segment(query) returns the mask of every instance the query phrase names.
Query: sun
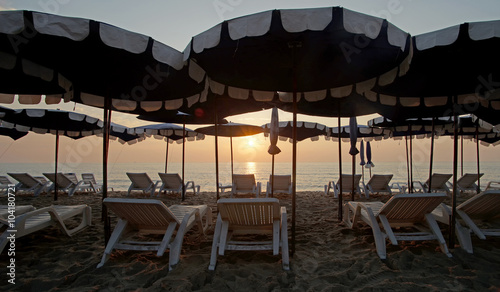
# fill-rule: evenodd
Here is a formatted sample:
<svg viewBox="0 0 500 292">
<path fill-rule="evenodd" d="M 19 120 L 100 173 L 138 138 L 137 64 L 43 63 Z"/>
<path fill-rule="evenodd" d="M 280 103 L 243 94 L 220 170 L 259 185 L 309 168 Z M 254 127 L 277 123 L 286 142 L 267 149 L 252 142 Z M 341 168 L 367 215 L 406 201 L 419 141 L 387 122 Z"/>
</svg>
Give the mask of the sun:
<svg viewBox="0 0 500 292">
<path fill-rule="evenodd" d="M 251 137 L 247 138 L 247 145 L 248 147 L 252 147 L 252 148 L 256 146 L 256 142 L 255 138 Z"/>
</svg>

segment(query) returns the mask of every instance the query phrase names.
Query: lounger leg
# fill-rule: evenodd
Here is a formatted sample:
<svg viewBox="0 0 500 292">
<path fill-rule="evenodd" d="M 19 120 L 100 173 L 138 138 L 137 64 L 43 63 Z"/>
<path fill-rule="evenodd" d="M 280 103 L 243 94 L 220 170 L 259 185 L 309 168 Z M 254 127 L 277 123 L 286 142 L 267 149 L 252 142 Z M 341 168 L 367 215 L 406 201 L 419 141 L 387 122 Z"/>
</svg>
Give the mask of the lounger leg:
<svg viewBox="0 0 500 292">
<path fill-rule="evenodd" d="M 283 270 L 290 270 L 289 263 L 289 256 L 288 241 L 287 220 L 286 208 L 282 206 L 281 211 L 281 234 L 282 258 L 282 262 Z"/>
<path fill-rule="evenodd" d="M 219 247 L 219 255 L 223 256 L 225 252 L 226 245 L 228 237 L 228 232 L 229 222 L 225 221 L 222 221 L 221 226 L 221 231 Z"/>
<path fill-rule="evenodd" d="M 280 230 L 280 223 L 278 220 L 274 220 L 273 225 L 273 255 L 277 255 L 279 254 Z"/>
<path fill-rule="evenodd" d="M 220 215 L 218 215 L 218 216 L 214 232 L 213 239 L 211 254 L 209 266 L 209 270 L 214 270 L 216 265 L 217 259 L 217 248 L 219 244 L 221 232 L 222 225 L 222 221 Z"/>
<path fill-rule="evenodd" d="M 463 219 L 466 224 L 480 239 L 485 240 L 486 238 L 486 237 L 482 231 L 480 229 L 466 213 L 460 210 L 457 210 L 458 215 Z"/>
<path fill-rule="evenodd" d="M 427 223 L 428 223 L 431 230 L 437 238 L 441 249 L 443 253 L 445 253 L 448 257 L 452 257 L 452 256 L 447 247 L 447 245 L 439 227 L 432 214 L 429 213 L 425 215 Z"/>
<path fill-rule="evenodd" d="M 390 225 L 390 224 L 385 216 L 386 215 L 379 215 L 379 218 L 388 237 L 391 242 L 392 245 L 398 245 L 397 239 L 396 238 L 394 234 Z"/>
<path fill-rule="evenodd" d="M 129 223 L 125 220 L 120 219 L 117 224 L 109 240 L 100 263 L 97 265 L 97 269 L 103 266 L 108 259 L 114 247 L 119 240 L 122 234 L 126 228 L 128 224 Z"/>
<path fill-rule="evenodd" d="M 374 237 L 378 256 L 379 255 L 380 259 L 386 259 L 386 252 L 385 235 L 380 229 L 378 222 L 371 209 L 367 207 L 367 211 L 370 222 L 370 224 Z M 392 229 L 390 229 L 391 231 L 392 233 Z"/>
</svg>

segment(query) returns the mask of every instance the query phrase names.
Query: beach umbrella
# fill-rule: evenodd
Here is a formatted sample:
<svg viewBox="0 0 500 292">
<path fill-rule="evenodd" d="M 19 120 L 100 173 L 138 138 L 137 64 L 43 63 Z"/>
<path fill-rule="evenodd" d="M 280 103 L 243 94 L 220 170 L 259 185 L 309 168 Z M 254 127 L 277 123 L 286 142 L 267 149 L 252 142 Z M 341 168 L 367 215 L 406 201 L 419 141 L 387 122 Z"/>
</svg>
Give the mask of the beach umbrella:
<svg viewBox="0 0 500 292">
<path fill-rule="evenodd" d="M 371 168 L 375 166 L 372 161 L 372 156 L 371 145 L 369 141 L 366 144 L 366 150 L 367 162 L 365 166 L 367 168 L 370 170 L 370 178 L 371 176 Z"/>
<path fill-rule="evenodd" d="M 364 141 L 361 141 L 360 144 L 360 164 L 362 172 L 362 180 L 364 184 L 364 165 L 366 164 L 365 159 Z"/>
<path fill-rule="evenodd" d="M 497 52 L 500 45 L 500 39 L 498 31 L 500 20 L 489 21 L 464 23 L 446 28 L 418 35 L 412 37 L 413 55 L 411 66 L 405 76 L 397 76 L 393 83 L 382 86 L 376 85 L 372 93 L 365 93 L 368 99 L 379 105 L 379 114 L 394 120 L 406 119 L 413 117 L 432 117 L 451 116 L 453 111 L 452 105 L 455 105 L 455 114 L 475 113 L 500 123 L 500 118 L 494 112 L 500 109 L 499 91 L 500 85 L 497 81 L 500 77 L 500 69 L 496 64 L 500 63 L 500 57 Z"/>
<path fill-rule="evenodd" d="M 168 158 L 169 144 L 175 141 L 181 141 L 184 137 L 189 141 L 200 140 L 204 140 L 204 135 L 193 130 L 185 128 L 185 132 L 182 126 L 170 123 L 163 123 L 159 124 L 154 124 L 135 127 L 129 129 L 130 132 L 139 135 L 144 135 L 147 137 L 153 137 L 156 139 L 163 139 L 166 141 L 165 164 L 165 173 L 167 173 L 168 165 Z"/>
<path fill-rule="evenodd" d="M 0 135 L 9 137 L 14 140 L 17 140 L 27 135 L 29 133 L 27 132 L 20 131 L 14 128 L 8 128 L 2 125 L 0 125 Z"/>
<path fill-rule="evenodd" d="M 275 106 L 272 110 L 271 120 L 270 127 L 270 145 L 268 149 L 268 153 L 273 156 L 272 157 L 272 167 L 271 178 L 272 176 L 271 183 L 271 197 L 273 197 L 274 193 L 274 161 L 275 163 L 274 157 L 275 155 L 280 153 L 281 151 L 277 145 L 279 134 L 279 123 L 278 110 Z"/>
<path fill-rule="evenodd" d="M 356 117 L 350 117 L 349 123 L 349 127 L 350 143 L 351 144 L 350 148 L 349 153 L 352 157 L 352 185 L 351 200 L 354 201 L 354 196 L 355 188 L 354 184 L 355 170 L 355 157 L 359 152 L 359 151 L 356 147 L 357 139 L 357 135 L 358 129 L 357 124 Z"/>
<path fill-rule="evenodd" d="M 261 127 L 253 125 L 237 123 L 227 123 L 225 124 L 216 124 L 212 126 L 208 126 L 195 129 L 194 131 L 202 134 L 215 136 L 216 166 L 216 181 L 217 199 L 219 199 L 219 185 L 218 174 L 219 170 L 218 165 L 218 145 L 217 141 L 219 136 L 226 137 L 230 137 L 230 145 L 231 167 L 231 182 L 232 182 L 234 171 L 233 162 L 234 164 L 233 153 L 233 137 L 241 137 L 255 135 L 263 132 Z"/>
</svg>

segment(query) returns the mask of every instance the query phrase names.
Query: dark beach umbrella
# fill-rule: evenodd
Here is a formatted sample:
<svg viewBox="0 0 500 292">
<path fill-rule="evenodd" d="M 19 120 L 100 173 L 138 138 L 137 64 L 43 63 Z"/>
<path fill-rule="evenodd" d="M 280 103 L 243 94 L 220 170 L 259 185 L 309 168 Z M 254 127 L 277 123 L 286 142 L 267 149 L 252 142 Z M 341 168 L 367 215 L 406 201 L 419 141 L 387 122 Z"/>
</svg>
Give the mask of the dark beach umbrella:
<svg viewBox="0 0 500 292">
<path fill-rule="evenodd" d="M 275 155 L 279 154 L 281 151 L 277 145 L 278 140 L 279 136 L 279 121 L 278 110 L 275 106 L 272 110 L 272 111 L 269 137 L 270 135 L 270 145 L 268 149 L 268 153 L 273 156 L 272 157 L 271 186 L 271 197 L 273 197 L 274 193 L 274 169 Z"/>
<path fill-rule="evenodd" d="M 356 148 L 357 138 L 358 128 L 357 124 L 356 117 L 350 117 L 349 124 L 350 146 L 349 154 L 352 156 L 352 185 L 351 200 L 354 201 L 354 195 L 355 189 L 354 185 L 355 173 L 355 157 L 359 152 L 360 151 Z M 342 202 L 338 203 L 342 205 Z M 339 196 L 339 198 L 341 197 L 343 196 Z"/>
<path fill-rule="evenodd" d="M 365 158 L 364 141 L 361 141 L 360 144 L 360 164 L 362 171 L 362 178 L 364 184 L 364 166 L 366 165 Z"/>
<path fill-rule="evenodd" d="M 263 132 L 261 127 L 253 125 L 237 123 L 227 123 L 225 124 L 217 124 L 212 126 L 208 126 L 195 129 L 195 133 L 196 132 L 207 135 L 215 136 L 216 144 L 215 142 L 216 162 L 216 181 L 217 199 L 219 199 L 219 181 L 218 152 L 218 145 L 217 141 L 219 136 L 226 137 L 230 138 L 231 164 L 231 181 L 232 181 L 234 172 L 233 167 L 233 148 L 232 137 L 241 137 L 255 135 Z"/>
<path fill-rule="evenodd" d="M 365 167 L 370 169 L 370 176 L 371 178 L 371 168 L 375 166 L 372 161 L 372 156 L 371 145 L 369 141 L 366 144 L 366 150 L 367 162 Z"/>
<path fill-rule="evenodd" d="M 38 133 L 50 133 L 55 134 L 56 140 L 55 149 L 55 173 L 57 173 L 58 161 L 59 135 L 63 135 L 75 138 L 102 133 L 102 122 L 98 119 L 77 113 L 56 110 L 34 109 L 26 109 L 14 110 L 3 107 L 0 109 L 6 114 L 2 119 L 2 124 L 7 127 L 14 128 L 20 131 L 32 131 Z M 55 183 L 55 187 L 54 200 L 57 200 L 57 183 Z"/>
<path fill-rule="evenodd" d="M 27 132 L 23 132 L 18 130 L 14 128 L 8 128 L 0 125 L 0 135 L 9 137 L 14 140 L 17 140 L 27 135 L 29 133 Z"/>
<path fill-rule="evenodd" d="M 168 163 L 168 158 L 169 144 L 175 141 L 179 141 L 185 138 L 189 141 L 198 140 L 204 140 L 204 135 L 202 134 L 187 128 L 183 129 L 183 127 L 175 124 L 167 123 L 161 123 L 135 127 L 130 129 L 130 132 L 139 135 L 144 135 L 147 137 L 153 137 L 157 139 L 165 139 L 166 143 L 165 166 L 165 173 L 167 173 Z"/>
<path fill-rule="evenodd" d="M 496 64 L 500 63 L 500 57 L 498 53 L 500 46 L 500 36 L 498 32 L 499 20 L 490 21 L 465 23 L 419 35 L 413 37 L 413 59 L 407 74 L 398 77 L 390 84 L 383 86 L 375 86 L 373 92 L 366 95 L 368 99 L 380 105 L 380 114 L 393 120 L 407 119 L 413 117 L 431 117 L 452 116 L 453 106 L 456 114 L 473 113 L 482 114 L 486 117 L 500 122 L 499 117 L 493 113 L 500 109 L 499 91 L 500 69 Z"/>
</svg>

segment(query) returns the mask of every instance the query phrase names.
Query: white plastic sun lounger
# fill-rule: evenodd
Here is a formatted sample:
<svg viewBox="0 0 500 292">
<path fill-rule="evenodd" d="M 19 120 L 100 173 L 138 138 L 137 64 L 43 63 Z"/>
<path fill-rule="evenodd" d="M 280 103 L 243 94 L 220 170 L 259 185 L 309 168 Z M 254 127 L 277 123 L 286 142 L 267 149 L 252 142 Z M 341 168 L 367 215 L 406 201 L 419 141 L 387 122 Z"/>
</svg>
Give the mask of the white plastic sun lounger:
<svg viewBox="0 0 500 292">
<path fill-rule="evenodd" d="M 167 248 L 170 248 L 169 257 L 169 271 L 179 262 L 183 239 L 186 233 L 197 224 L 199 234 L 204 235 L 212 222 L 211 216 L 212 212 L 211 208 L 206 205 L 175 205 L 168 207 L 162 202 L 158 200 L 150 199 L 107 198 L 102 201 L 119 219 L 112 233 L 101 260 L 97 267 L 98 268 L 102 267 L 106 262 L 114 249 L 124 250 L 147 251 L 157 251 L 157 256 L 162 256 Z M 142 241 L 134 240 L 130 235 L 135 235 L 140 232 L 143 234 L 163 234 L 163 241 Z"/>
<path fill-rule="evenodd" d="M 435 219 L 431 213 L 447 196 L 443 193 L 421 193 L 417 194 L 397 194 L 390 198 L 385 204 L 382 202 L 349 202 L 344 205 L 344 223 L 351 228 L 355 228 L 359 221 L 363 221 L 371 227 L 375 239 L 375 243 L 378 255 L 382 259 L 386 259 L 386 237 L 394 245 L 398 245 L 398 241 L 431 240 L 437 240 L 442 251 L 449 257 L 451 257 L 444 238 Z M 414 230 L 407 232 L 402 231 L 396 232 L 392 229 L 396 227 L 403 227 Z"/>
<path fill-rule="evenodd" d="M 16 217 L 28 212 L 35 210 L 35 208 L 31 205 L 16 205 L 14 209 L 11 208 L 7 205 L 0 205 L 0 223 L 5 225 L 9 225 L 8 224 L 9 217 Z"/>
<path fill-rule="evenodd" d="M 457 214 L 455 222 L 455 229 L 461 248 L 469 253 L 473 253 L 473 248 L 471 236 L 471 232 L 481 239 L 486 240 L 486 236 L 500 236 L 500 228 L 491 228 L 490 224 L 495 223 L 496 227 L 500 226 L 500 190 L 488 190 L 474 196 L 456 207 Z M 449 225 L 449 219 L 451 215 L 451 207 L 441 203 L 440 207 L 432 212 L 436 220 Z"/>
<path fill-rule="evenodd" d="M 261 192 L 261 182 L 256 182 L 254 174 L 233 174 L 233 181 L 231 193 L 231 197 L 232 197 L 238 194 L 254 194 L 257 199 Z"/>
<path fill-rule="evenodd" d="M 81 190 L 80 185 L 84 182 L 78 180 L 74 174 L 71 174 L 57 173 L 57 182 L 58 190 L 68 193 L 68 196 L 73 196 L 76 192 Z M 43 175 L 47 177 L 52 183 L 52 184 L 49 191 L 55 191 L 56 174 L 52 173 L 43 173 Z"/>
<path fill-rule="evenodd" d="M 8 237 L 14 233 L 12 230 L 15 230 L 15 238 L 19 238 L 26 235 L 36 232 L 51 226 L 58 226 L 66 235 L 71 236 L 77 232 L 91 225 L 91 208 L 86 205 L 65 206 L 61 205 L 54 205 L 38 209 L 28 212 L 16 217 L 14 225 L 14 229 L 10 228 L 4 231 L 0 237 L 0 254 L 9 241 Z M 71 229 L 68 229 L 65 223 L 66 220 L 76 217 L 77 216 L 81 216 L 81 221 L 79 225 Z"/>
<path fill-rule="evenodd" d="M 415 191 L 420 191 L 424 193 L 433 192 L 444 192 L 450 196 L 451 192 L 448 186 L 448 181 L 452 176 L 452 174 L 447 174 L 433 173 L 432 176 L 431 186 L 429 186 L 429 179 L 424 183 L 417 181 L 413 182 L 413 187 Z"/>
<path fill-rule="evenodd" d="M 282 259 L 282 265 L 284 270 L 289 270 L 289 258 L 286 207 L 280 206 L 279 200 L 275 198 L 225 198 L 218 201 L 218 208 L 219 212 L 215 229 L 213 239 L 209 270 L 214 270 L 217 262 L 217 255 L 223 256 L 226 250 L 236 250 L 251 251 L 272 250 L 274 255 L 278 255 L 281 247 Z M 257 240 L 253 241 L 243 240 L 238 240 L 235 235 L 246 235 L 249 234 L 267 234 L 273 239 L 265 241 Z"/>
<path fill-rule="evenodd" d="M 392 190 L 390 185 L 389 184 L 392 179 L 393 175 L 394 174 L 387 174 L 383 175 L 379 174 L 373 174 L 369 181 L 364 185 L 364 192 L 366 197 L 368 198 L 370 194 L 386 193 L 387 194 L 392 195 Z"/>
<path fill-rule="evenodd" d="M 271 174 L 267 183 L 266 190 L 266 197 L 268 197 L 271 192 L 271 188 L 273 188 L 273 193 L 281 193 L 285 194 L 292 195 L 292 188 L 291 175 L 274 175 L 274 183 L 272 186 L 273 178 Z"/>
<path fill-rule="evenodd" d="M 37 196 L 46 190 L 49 184 L 46 180 L 38 177 L 34 177 L 27 173 L 7 173 L 19 182 L 15 187 L 16 193 L 19 191 L 32 192 Z"/>
<path fill-rule="evenodd" d="M 158 195 L 163 191 L 167 192 L 176 193 L 182 193 L 182 180 L 178 173 L 158 173 L 162 183 L 159 190 Z M 188 181 L 185 185 L 186 192 L 188 189 L 192 189 L 194 194 L 199 194 L 200 190 L 200 185 L 195 185 L 194 181 Z"/>
<path fill-rule="evenodd" d="M 345 193 L 351 193 L 352 191 L 353 182 L 353 178 L 351 174 L 342 174 L 342 192 Z M 337 198 L 340 192 L 340 179 L 339 179 L 336 184 L 333 180 L 327 183 L 329 184 L 324 186 L 325 195 L 328 195 L 333 188 L 334 193 L 334 197 Z M 360 184 L 361 174 L 355 174 L 354 179 L 354 187 L 355 193 L 360 194 L 361 196 Z"/>
<path fill-rule="evenodd" d="M 158 182 L 155 184 L 151 179 L 147 173 L 134 173 L 126 172 L 127 175 L 131 181 L 131 185 L 129 187 L 127 194 L 127 196 L 130 195 L 131 191 L 135 190 L 139 190 L 144 192 L 145 193 L 150 193 L 150 196 L 153 196 L 155 192 Z"/>
</svg>

